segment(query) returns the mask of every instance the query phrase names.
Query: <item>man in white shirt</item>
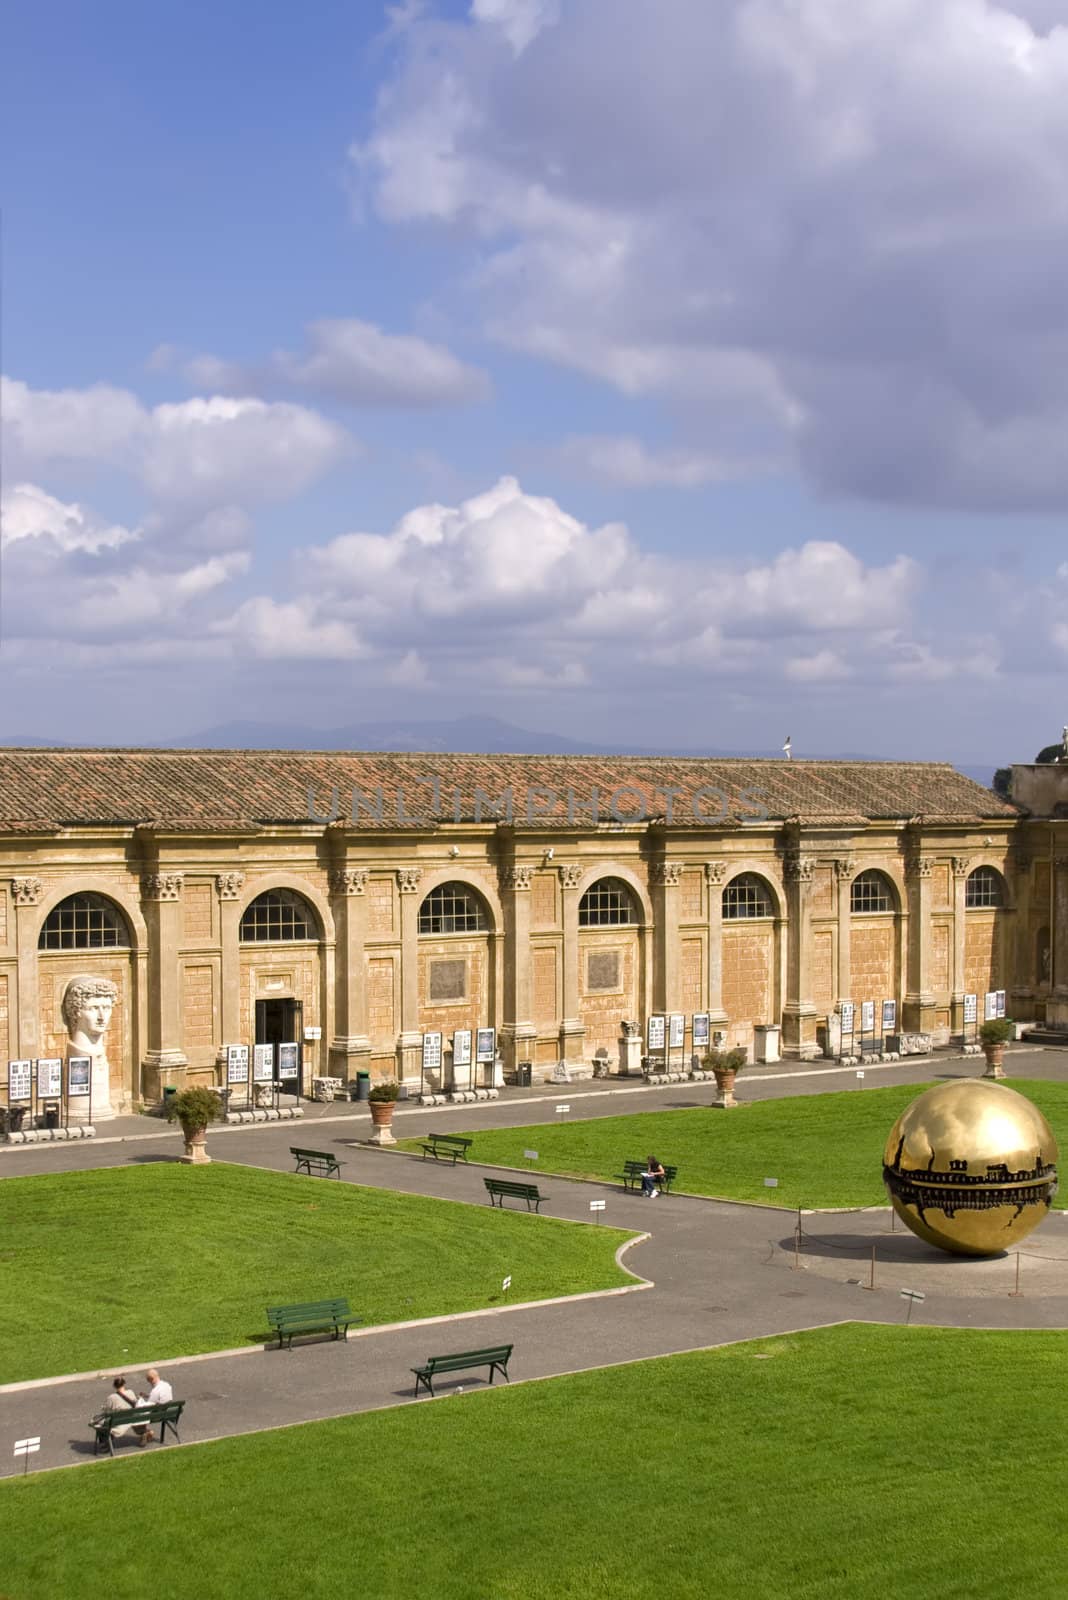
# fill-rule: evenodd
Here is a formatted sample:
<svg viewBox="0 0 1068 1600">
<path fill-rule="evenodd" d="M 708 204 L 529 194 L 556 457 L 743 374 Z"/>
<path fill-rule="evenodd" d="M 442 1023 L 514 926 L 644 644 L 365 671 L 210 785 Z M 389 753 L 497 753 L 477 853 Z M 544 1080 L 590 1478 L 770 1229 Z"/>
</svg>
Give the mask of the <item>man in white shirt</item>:
<svg viewBox="0 0 1068 1600">
<path fill-rule="evenodd" d="M 142 1401 L 146 1404 L 165 1404 L 171 1402 L 173 1398 L 172 1386 L 166 1381 L 161 1379 L 158 1369 L 148 1369 L 145 1375 L 148 1382 L 151 1386 L 149 1391 Z"/>
</svg>

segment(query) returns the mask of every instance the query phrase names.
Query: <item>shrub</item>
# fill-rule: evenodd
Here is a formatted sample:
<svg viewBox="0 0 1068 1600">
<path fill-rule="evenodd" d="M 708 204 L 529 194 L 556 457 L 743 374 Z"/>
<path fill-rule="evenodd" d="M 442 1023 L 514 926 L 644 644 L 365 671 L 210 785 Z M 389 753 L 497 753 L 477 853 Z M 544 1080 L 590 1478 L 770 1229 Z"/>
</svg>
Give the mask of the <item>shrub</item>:
<svg viewBox="0 0 1068 1600">
<path fill-rule="evenodd" d="M 179 1121 L 185 1126 L 196 1128 L 205 1128 L 212 1122 L 220 1118 L 223 1113 L 221 1098 L 216 1092 L 202 1085 L 198 1085 L 183 1089 L 169 1099 L 166 1108 L 168 1121 Z"/>
<path fill-rule="evenodd" d="M 979 1035 L 981 1043 L 985 1045 L 1005 1044 L 1013 1035 L 1013 1025 L 1008 1019 L 999 1018 L 986 1021 L 980 1026 Z"/>
<path fill-rule="evenodd" d="M 369 1100 L 375 1102 L 392 1102 L 398 1099 L 400 1084 L 392 1079 L 374 1084 L 369 1091 Z"/>
<path fill-rule="evenodd" d="M 747 1063 L 747 1050 L 743 1047 L 736 1047 L 726 1050 L 713 1047 L 707 1050 L 702 1059 L 702 1066 L 705 1071 L 728 1070 L 741 1071 Z"/>
</svg>

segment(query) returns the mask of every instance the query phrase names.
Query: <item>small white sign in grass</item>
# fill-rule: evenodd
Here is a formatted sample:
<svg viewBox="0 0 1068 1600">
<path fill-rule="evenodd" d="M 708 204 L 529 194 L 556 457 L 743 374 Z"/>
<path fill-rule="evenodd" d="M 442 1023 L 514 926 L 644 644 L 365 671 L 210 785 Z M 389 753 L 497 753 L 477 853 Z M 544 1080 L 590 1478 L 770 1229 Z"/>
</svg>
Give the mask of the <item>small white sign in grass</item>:
<svg viewBox="0 0 1068 1600">
<path fill-rule="evenodd" d="M 556 1114 L 564 1114 L 570 1112 L 570 1104 L 558 1104 L 555 1108 Z"/>
<path fill-rule="evenodd" d="M 24 1476 L 28 1469 L 28 1460 L 30 1455 L 40 1450 L 41 1440 L 40 1436 L 35 1436 L 15 1441 L 13 1454 L 15 1458 L 22 1457 L 24 1461 Z"/>
<path fill-rule="evenodd" d="M 763 1180 L 765 1188 L 777 1188 L 779 1183 L 778 1177 L 767 1177 Z"/>
<path fill-rule="evenodd" d="M 539 1159 L 539 1155 L 537 1151 L 528 1149 L 523 1151 L 524 1158 L 530 1161 L 535 1161 Z"/>
<path fill-rule="evenodd" d="M 502 1282 L 502 1292 L 506 1292 L 510 1289 L 512 1281 L 511 1275 L 507 1275 Z"/>
</svg>

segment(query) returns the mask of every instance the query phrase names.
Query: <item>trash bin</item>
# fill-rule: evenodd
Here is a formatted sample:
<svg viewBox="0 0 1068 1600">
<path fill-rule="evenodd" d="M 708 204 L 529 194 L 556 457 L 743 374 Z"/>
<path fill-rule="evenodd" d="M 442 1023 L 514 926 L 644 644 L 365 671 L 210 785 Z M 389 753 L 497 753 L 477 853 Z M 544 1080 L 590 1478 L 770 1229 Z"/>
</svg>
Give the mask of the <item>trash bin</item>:
<svg viewBox="0 0 1068 1600">
<path fill-rule="evenodd" d="M 7 1110 L 7 1132 L 22 1132 L 25 1111 L 25 1107 L 18 1105 L 12 1105 Z"/>
<path fill-rule="evenodd" d="M 60 1118 L 60 1110 L 58 1104 L 46 1104 L 44 1111 L 44 1126 L 46 1130 L 58 1129 Z"/>
<path fill-rule="evenodd" d="M 163 1111 L 166 1115 L 171 1101 L 178 1092 L 177 1086 L 165 1086 L 162 1091 L 163 1097 Z"/>
<path fill-rule="evenodd" d="M 522 1088 L 528 1088 L 532 1086 L 532 1078 L 533 1064 L 527 1061 L 517 1063 L 516 1074 L 516 1086 Z"/>
<path fill-rule="evenodd" d="M 370 1082 L 371 1076 L 369 1071 L 362 1070 L 357 1072 L 356 1079 L 356 1100 L 360 1102 L 369 1101 L 370 1093 Z"/>
</svg>

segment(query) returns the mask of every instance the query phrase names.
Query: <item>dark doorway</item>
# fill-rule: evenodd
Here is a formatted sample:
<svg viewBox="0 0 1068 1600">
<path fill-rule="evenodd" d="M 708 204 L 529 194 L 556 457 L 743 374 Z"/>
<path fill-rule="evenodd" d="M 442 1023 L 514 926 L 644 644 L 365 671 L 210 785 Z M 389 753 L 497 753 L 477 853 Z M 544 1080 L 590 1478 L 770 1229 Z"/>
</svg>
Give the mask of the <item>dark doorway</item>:
<svg viewBox="0 0 1068 1600">
<path fill-rule="evenodd" d="M 303 1091 L 302 1079 L 279 1081 L 279 1044 L 297 1044 L 302 1074 L 303 1056 L 301 1045 L 303 1035 L 302 1003 L 291 997 L 273 999 L 257 1000 L 255 1007 L 255 1044 L 271 1044 L 274 1056 L 274 1078 L 282 1092 L 298 1093 Z"/>
</svg>

